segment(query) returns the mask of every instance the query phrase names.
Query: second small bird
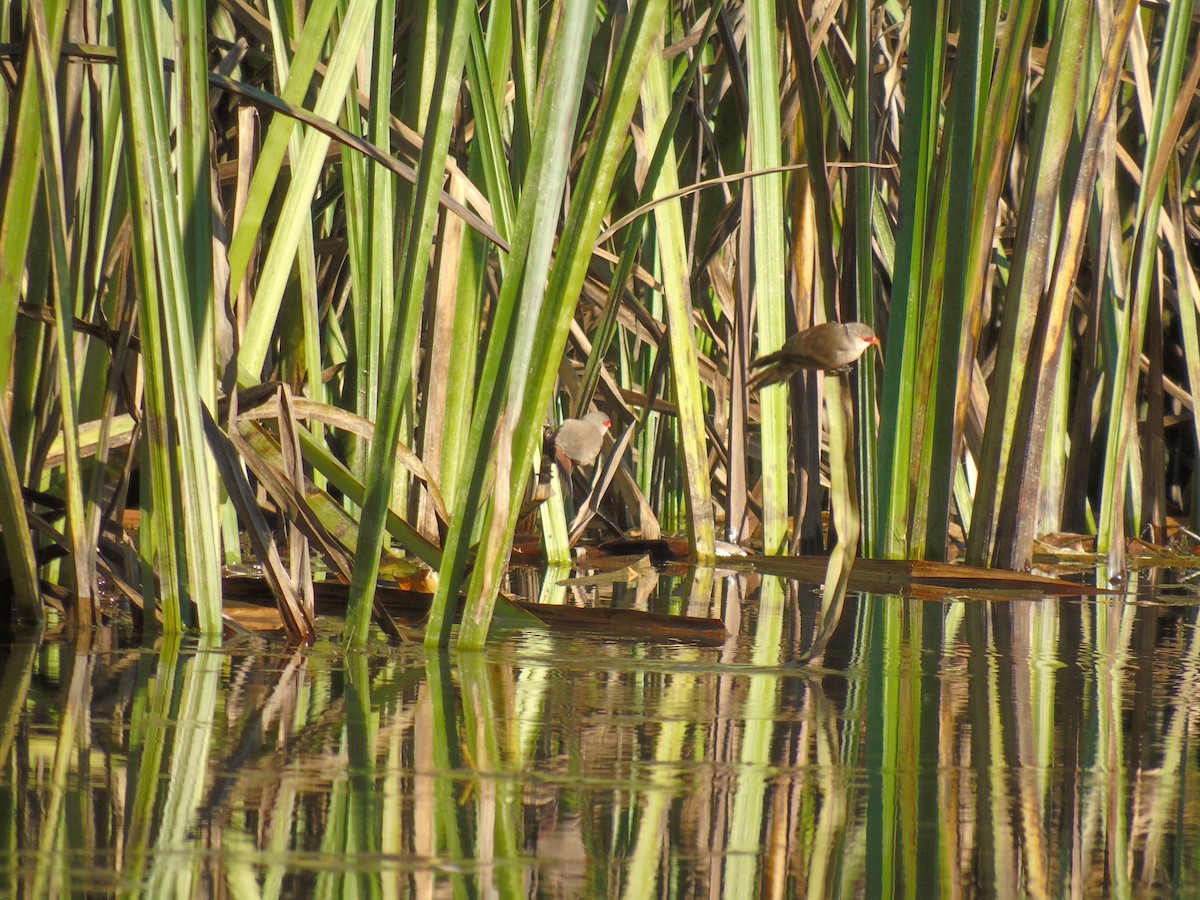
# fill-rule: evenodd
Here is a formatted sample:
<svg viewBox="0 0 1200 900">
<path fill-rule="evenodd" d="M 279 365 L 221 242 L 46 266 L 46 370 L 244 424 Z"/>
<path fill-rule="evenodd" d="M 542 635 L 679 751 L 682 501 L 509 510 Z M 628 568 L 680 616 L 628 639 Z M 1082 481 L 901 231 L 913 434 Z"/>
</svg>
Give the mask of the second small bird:
<svg viewBox="0 0 1200 900">
<path fill-rule="evenodd" d="M 592 411 L 581 419 L 566 419 L 552 435 L 550 440 L 553 447 L 554 457 L 565 472 L 569 473 L 575 464 L 589 465 L 594 462 L 602 447 L 605 434 L 612 425 L 608 415 L 599 411 Z"/>
<path fill-rule="evenodd" d="M 870 346 L 879 344 L 878 338 L 869 326 L 858 322 L 844 324 L 832 322 L 820 324 L 789 337 L 780 350 L 757 359 L 751 365 L 751 369 L 757 370 L 750 379 L 748 388 L 752 391 L 764 386 L 785 382 L 802 369 L 821 370 L 834 374 L 847 371 Z"/>
</svg>

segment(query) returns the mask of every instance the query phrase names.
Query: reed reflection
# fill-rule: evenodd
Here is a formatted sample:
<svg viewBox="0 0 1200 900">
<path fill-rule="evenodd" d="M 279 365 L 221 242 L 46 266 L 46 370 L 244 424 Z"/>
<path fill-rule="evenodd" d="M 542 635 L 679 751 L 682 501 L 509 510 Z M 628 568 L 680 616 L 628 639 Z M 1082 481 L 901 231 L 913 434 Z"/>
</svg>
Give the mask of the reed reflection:
<svg viewBox="0 0 1200 900">
<path fill-rule="evenodd" d="M 0 647 L 0 826 L 11 852 L 0 867 L 0 892 L 14 897 L 91 892 L 290 895 L 350 891 L 371 896 L 668 896 L 939 893 L 1089 896 L 1097 892 L 1160 893 L 1192 884 L 1200 837 L 1200 807 L 1185 786 L 1200 773 L 1194 747 L 1200 714 L 1200 648 L 1194 603 L 1160 594 L 1155 605 L 1126 598 L 921 600 L 883 594 L 848 594 L 818 664 L 796 662 L 823 630 L 820 593 L 773 576 L 659 575 L 649 607 L 719 616 L 738 632 L 722 646 L 517 629 L 487 654 L 427 655 L 418 647 L 349 655 L 327 641 L 299 650 L 242 637 L 219 648 L 164 642 L 154 650 L 121 650 L 103 635 Z M 642 602 L 633 584 L 620 587 L 628 603 Z"/>
</svg>

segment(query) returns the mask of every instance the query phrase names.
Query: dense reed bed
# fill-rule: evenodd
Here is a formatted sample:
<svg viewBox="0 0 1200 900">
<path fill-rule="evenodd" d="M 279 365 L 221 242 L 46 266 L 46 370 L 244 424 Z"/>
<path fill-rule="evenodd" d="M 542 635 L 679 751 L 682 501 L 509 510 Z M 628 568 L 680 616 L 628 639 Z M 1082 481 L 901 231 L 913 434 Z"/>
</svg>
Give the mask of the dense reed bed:
<svg viewBox="0 0 1200 900">
<path fill-rule="evenodd" d="M 366 641 L 379 569 L 437 590 L 426 642 L 445 646 L 461 597 L 467 605 L 459 645 L 481 646 L 548 423 L 600 406 L 614 422 L 597 510 L 616 531 L 686 535 L 697 561 L 713 559 L 719 538 L 776 553 L 833 543 L 821 520 L 829 483 L 841 553 L 939 559 L 958 541 L 972 563 L 1025 567 L 1039 535 L 1065 530 L 1095 534 L 1097 550 L 1120 570 L 1128 538 L 1192 516 L 1200 363 L 1195 280 L 1198 79 L 1192 5 L 1070 0 L 1057 4 L 665 4 L 395 4 L 395 0 L 183 2 L 48 0 L 3 10 L 5 146 L 0 181 L 0 369 L 8 378 L 0 440 L 0 526 L 17 615 L 39 621 L 47 596 L 80 625 L 93 621 L 108 590 L 123 592 L 168 630 L 221 628 L 220 567 L 253 554 L 297 637 L 311 635 L 312 554 L 352 586 L 347 638 Z M 847 378 L 813 375 L 748 393 L 747 364 L 797 329 L 825 319 L 871 323 L 884 344 Z M 556 555 L 571 541 L 558 497 L 539 513 Z"/>
</svg>

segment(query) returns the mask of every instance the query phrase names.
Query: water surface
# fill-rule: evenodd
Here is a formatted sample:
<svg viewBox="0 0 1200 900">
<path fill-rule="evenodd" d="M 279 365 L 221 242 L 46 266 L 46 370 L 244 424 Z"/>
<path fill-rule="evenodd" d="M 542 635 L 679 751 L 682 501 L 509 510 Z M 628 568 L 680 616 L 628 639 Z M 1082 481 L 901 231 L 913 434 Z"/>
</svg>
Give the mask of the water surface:
<svg viewBox="0 0 1200 900">
<path fill-rule="evenodd" d="M 505 632 L 484 654 L 432 655 L 413 645 L 346 655 L 333 633 L 309 649 L 243 636 L 216 647 L 159 642 L 152 650 L 121 646 L 116 631 L 1 647 L 0 896 L 64 895 L 470 897 L 1106 896 L 1185 895 L 1200 879 L 1200 788 L 1196 731 L 1200 716 L 1196 594 L 1187 587 L 1068 599 L 922 599 L 852 594 L 820 664 L 800 662 L 819 627 L 817 590 L 768 578 L 700 570 L 681 577 L 644 575 L 629 586 L 558 589 L 547 599 L 719 617 L 731 631 L 723 646 L 535 629 Z"/>
</svg>

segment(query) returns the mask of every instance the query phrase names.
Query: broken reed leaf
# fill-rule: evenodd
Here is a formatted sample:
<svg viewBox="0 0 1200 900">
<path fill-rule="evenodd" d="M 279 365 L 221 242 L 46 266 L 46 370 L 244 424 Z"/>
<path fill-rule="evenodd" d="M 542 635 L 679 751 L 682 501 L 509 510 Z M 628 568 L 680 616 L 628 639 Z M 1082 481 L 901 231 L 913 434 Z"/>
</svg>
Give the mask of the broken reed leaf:
<svg viewBox="0 0 1200 900">
<path fill-rule="evenodd" d="M 723 644 L 728 636 L 724 623 L 718 619 L 658 614 L 638 610 L 576 607 L 520 601 L 502 597 L 511 608 L 511 614 L 522 622 L 509 627 L 537 627 L 602 634 L 606 638 L 651 641 L 682 641 L 711 646 Z M 242 612 L 249 607 L 262 608 L 275 603 L 262 579 L 244 576 L 232 576 L 224 578 L 224 593 L 227 613 L 240 620 L 249 619 L 260 624 L 265 620 L 260 612 Z M 428 595 L 398 589 L 380 584 L 376 590 L 376 597 L 392 616 L 412 624 L 421 621 L 428 613 L 431 601 Z M 344 616 L 348 600 L 348 585 L 332 581 L 314 583 L 318 615 Z"/>
<path fill-rule="evenodd" d="M 857 559 L 850 580 L 850 589 L 880 593 L 900 593 L 916 586 L 944 588 L 950 592 L 985 590 L 1017 590 L 1057 596 L 1097 595 L 1107 592 L 1094 586 L 1026 573 L 956 564 L 921 561 Z M 823 581 L 827 565 L 826 557 L 776 557 L 759 556 L 746 559 L 745 564 L 758 571 L 816 583 Z"/>
</svg>

